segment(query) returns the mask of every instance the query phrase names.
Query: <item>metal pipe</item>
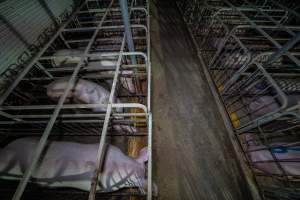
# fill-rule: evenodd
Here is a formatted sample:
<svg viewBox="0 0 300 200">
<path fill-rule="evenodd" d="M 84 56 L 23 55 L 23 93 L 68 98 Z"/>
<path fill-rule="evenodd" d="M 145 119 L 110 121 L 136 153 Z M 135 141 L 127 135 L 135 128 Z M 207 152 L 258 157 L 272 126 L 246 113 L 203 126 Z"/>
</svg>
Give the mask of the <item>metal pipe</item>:
<svg viewBox="0 0 300 200">
<path fill-rule="evenodd" d="M 127 43 L 128 48 L 130 52 L 134 52 L 135 50 L 132 35 L 131 27 L 130 23 L 130 19 L 128 9 L 128 5 L 127 0 L 119 0 L 119 2 L 121 9 L 123 20 L 124 21 L 125 35 Z M 132 64 L 136 64 L 136 57 L 133 55 L 131 56 Z"/>
<path fill-rule="evenodd" d="M 275 53 L 271 56 L 269 58 L 267 62 L 265 63 L 270 64 L 276 60 L 281 56 L 284 54 L 297 43 L 300 39 L 300 32 L 298 32 L 294 37 L 281 48 Z M 298 64 L 297 62 L 296 64 Z"/>
<path fill-rule="evenodd" d="M 89 195 L 89 200 L 95 200 L 95 196 L 97 188 L 99 176 L 103 160 L 104 155 L 103 154 L 104 151 L 106 138 L 108 126 L 112 110 L 112 105 L 117 82 L 121 63 L 122 59 L 122 54 L 125 44 L 125 34 L 124 37 L 120 51 L 120 54 L 117 62 L 117 66 L 115 72 L 110 94 L 106 113 L 104 122 L 101 135 L 99 146 L 97 153 L 96 165 L 94 175 L 92 179 L 90 192 Z"/>
<path fill-rule="evenodd" d="M 76 77 L 82 65 L 84 59 L 88 53 L 92 45 L 94 40 L 95 40 L 105 18 L 106 18 L 107 14 L 113 3 L 113 0 L 112 0 L 105 14 L 102 19 L 102 20 L 97 27 L 98 29 L 94 32 L 93 36 L 90 41 L 84 52 L 84 54 L 80 57 L 80 61 L 77 65 L 70 79 L 69 80 L 66 88 L 63 95 L 61 96 L 55 109 L 50 120 L 49 121 L 43 133 L 37 146 L 33 156 L 32 161 L 29 166 L 26 170 L 23 177 L 20 182 L 15 193 L 14 192 L 13 200 L 17 200 L 21 199 L 23 193 L 28 183 L 30 177 L 37 164 L 38 161 L 46 144 L 47 139 L 53 127 L 65 100 L 69 92 L 74 85 L 76 80 Z"/>
</svg>

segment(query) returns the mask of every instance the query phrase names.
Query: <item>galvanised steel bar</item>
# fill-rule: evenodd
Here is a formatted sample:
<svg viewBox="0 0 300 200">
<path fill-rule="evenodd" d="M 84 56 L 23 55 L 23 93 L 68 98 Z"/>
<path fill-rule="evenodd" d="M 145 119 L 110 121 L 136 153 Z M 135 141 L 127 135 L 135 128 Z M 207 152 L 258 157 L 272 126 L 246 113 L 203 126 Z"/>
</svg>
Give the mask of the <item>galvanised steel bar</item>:
<svg viewBox="0 0 300 200">
<path fill-rule="evenodd" d="M 15 121 L 22 121 L 22 119 L 19 119 L 21 118 L 14 115 L 9 114 L 0 110 L 0 115 L 7 118 L 12 119 Z"/>
<path fill-rule="evenodd" d="M 44 124 L 48 123 L 49 120 L 34 120 L 30 121 L 0 121 L 0 125 L 10 125 L 27 124 Z M 72 123 L 70 124 L 77 123 L 89 123 L 102 123 L 105 121 L 102 119 L 91 119 L 83 120 L 85 119 L 80 119 L 78 120 L 60 120 L 59 123 L 63 123 L 65 124 Z M 148 122 L 145 120 L 141 119 L 139 120 L 133 120 L 135 121 L 129 120 L 113 120 L 116 122 L 132 122 L 136 123 L 141 122 Z M 59 122 L 54 122 L 57 123 Z"/>
<path fill-rule="evenodd" d="M 125 34 L 126 39 L 128 48 L 130 52 L 134 52 L 135 50 L 134 44 L 133 41 L 131 27 L 129 13 L 128 5 L 127 0 L 119 0 L 119 2 L 121 9 L 123 21 L 124 22 Z M 131 57 L 132 64 L 136 64 L 136 58 L 133 54 Z"/>
<path fill-rule="evenodd" d="M 283 9 L 288 11 L 290 13 L 294 15 L 300 19 L 300 14 L 296 12 L 296 11 L 285 6 L 280 3 L 275 1 L 276 0 L 268 0 L 270 1 L 279 7 Z"/>
<path fill-rule="evenodd" d="M 105 115 L 104 113 L 100 113 L 98 114 L 63 114 L 58 117 L 63 118 L 82 118 L 99 117 L 105 117 Z M 52 116 L 49 114 L 40 114 L 26 115 L 22 114 L 24 115 L 13 115 L 13 117 L 20 118 L 25 119 L 23 118 L 29 119 L 42 118 L 49 118 Z M 141 116 L 146 116 L 146 114 L 142 113 L 113 113 L 112 116 L 121 117 L 127 117 L 136 116 L 134 117 Z"/>
<path fill-rule="evenodd" d="M 22 179 L 21 180 L 13 197 L 13 200 L 17 200 L 21 199 L 23 193 L 32 173 L 32 172 L 35 168 L 43 150 L 46 144 L 47 139 L 57 118 L 63 104 L 69 92 L 74 85 L 76 80 L 76 77 L 83 63 L 83 59 L 85 58 L 91 47 L 101 27 L 103 22 L 107 15 L 114 1 L 112 0 L 107 10 L 102 19 L 101 23 L 97 26 L 98 28 L 94 33 L 88 45 L 85 50 L 83 55 L 80 57 L 80 61 L 77 65 L 71 77 L 68 82 L 66 89 L 65 88 L 64 93 L 60 98 L 51 118 L 48 123 L 45 130 L 44 131 L 37 146 L 33 156 L 32 161 L 29 166 L 26 170 Z"/>
<path fill-rule="evenodd" d="M 283 30 L 284 30 L 291 35 L 294 36 L 297 34 L 295 33 L 286 27 L 287 26 L 282 25 L 278 22 L 271 16 L 269 15 L 261 9 L 262 8 L 257 7 L 247 0 L 243 0 L 254 9 L 267 18 L 278 27 L 282 29 Z"/>
<path fill-rule="evenodd" d="M 96 29 L 96 27 L 84 27 L 82 28 L 67 28 L 62 31 L 67 32 L 83 31 L 92 31 Z M 121 25 L 116 25 L 114 26 L 106 26 L 101 28 L 102 30 L 109 29 L 117 29 L 124 28 L 127 26 Z M 136 25 L 131 25 L 132 28 L 142 28 L 147 29 L 145 25 L 139 24 L 134 24 Z M 133 52 L 135 51 L 131 51 L 129 52 Z"/>
<path fill-rule="evenodd" d="M 300 32 L 298 32 L 297 35 L 296 35 L 280 49 L 275 53 L 271 56 L 269 58 L 267 62 L 266 63 L 266 64 L 270 64 L 275 61 L 281 56 L 283 55 L 291 48 L 297 43 L 300 41 Z"/>
</svg>

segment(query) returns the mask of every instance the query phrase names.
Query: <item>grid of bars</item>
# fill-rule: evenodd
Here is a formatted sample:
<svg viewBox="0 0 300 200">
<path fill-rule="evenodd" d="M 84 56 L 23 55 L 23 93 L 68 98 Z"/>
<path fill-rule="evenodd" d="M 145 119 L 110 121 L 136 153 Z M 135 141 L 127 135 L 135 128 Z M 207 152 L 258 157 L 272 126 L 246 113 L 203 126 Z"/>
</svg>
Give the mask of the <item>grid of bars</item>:
<svg viewBox="0 0 300 200">
<path fill-rule="evenodd" d="M 145 193 L 145 191 L 132 189 L 109 194 L 100 194 L 95 190 L 103 158 L 104 147 L 108 137 L 115 137 L 119 136 L 125 138 L 143 137 L 147 144 L 148 158 L 146 175 L 148 186 L 147 191 L 152 191 L 152 161 L 151 157 L 152 125 L 150 94 L 151 67 L 150 60 L 149 6 L 147 0 L 129 1 L 130 23 L 135 51 L 129 51 L 126 43 L 121 9 L 117 0 L 87 0 L 82 3 L 51 39 L 23 70 L 0 98 L 1 107 L 0 133 L 2 139 L 15 138 L 27 136 L 38 136 L 40 139 L 35 151 L 31 164 L 26 170 L 22 179 L 17 187 L 12 199 L 20 199 L 24 192 L 24 198 L 28 197 L 32 199 L 27 190 L 32 172 L 35 168 L 49 137 L 71 137 L 84 138 L 95 137 L 99 144 L 95 174 L 89 195 L 75 191 L 63 191 L 53 190 L 46 197 L 51 194 L 58 198 L 66 199 L 68 195 L 75 199 L 80 196 L 88 197 L 90 200 L 99 198 L 115 199 L 130 199 L 134 196 L 144 199 L 152 200 L 152 192 Z M 89 81 L 100 85 L 108 91 L 106 103 L 79 102 L 70 97 L 80 81 Z M 47 87 L 54 81 L 64 80 L 64 86 L 57 99 L 49 98 Z M 69 53 L 63 53 L 66 49 Z"/>
<path fill-rule="evenodd" d="M 231 122 L 231 126 L 244 154 L 245 159 L 253 173 L 262 195 L 265 199 L 298 199 L 300 192 L 299 182 L 300 168 L 300 133 L 298 129 L 299 119 L 298 112 L 300 96 L 299 83 L 299 73 L 300 21 L 299 6 L 292 1 L 267 0 L 263 1 L 247 0 L 238 1 L 234 0 L 198 0 L 192 1 L 178 0 L 177 4 L 197 47 L 200 58 L 205 66 L 214 85 L 213 90 L 217 91 Z"/>
</svg>

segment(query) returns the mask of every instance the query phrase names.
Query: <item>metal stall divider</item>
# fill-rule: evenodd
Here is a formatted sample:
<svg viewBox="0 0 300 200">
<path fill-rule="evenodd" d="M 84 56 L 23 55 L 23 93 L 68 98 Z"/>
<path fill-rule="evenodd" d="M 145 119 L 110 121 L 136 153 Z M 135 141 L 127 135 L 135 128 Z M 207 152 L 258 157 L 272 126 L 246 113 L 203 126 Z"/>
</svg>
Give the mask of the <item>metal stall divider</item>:
<svg viewBox="0 0 300 200">
<path fill-rule="evenodd" d="M 136 50 L 129 53 L 125 42 L 124 28 L 121 11 L 115 1 L 88 1 L 84 2 L 62 26 L 54 36 L 29 64 L 1 97 L 1 115 L 0 130 L 3 135 L 16 137 L 25 136 L 40 136 L 43 132 L 35 152 L 34 157 L 15 193 L 13 199 L 21 198 L 46 144 L 49 136 L 72 136 L 79 137 L 100 135 L 100 143 L 97 160 L 96 181 L 100 169 L 104 145 L 106 141 L 106 136 L 141 137 L 147 137 L 148 149 L 147 175 L 146 180 L 147 191 L 152 191 L 152 161 L 151 156 L 152 128 L 150 104 L 151 82 L 150 44 L 149 9 L 148 1 L 131 2 L 130 12 L 131 16 L 130 20 L 133 39 Z M 79 82 L 84 79 L 103 85 L 104 89 L 110 89 L 108 103 L 86 102 L 78 102 L 71 98 Z M 65 81 L 63 89 L 56 99 L 51 99 L 49 95 L 49 84 L 53 81 Z M 140 187 L 141 191 L 134 190 L 124 195 L 145 196 Z M 101 194 L 97 192 L 96 188 L 92 187 L 89 199 L 93 199 Z M 51 76 L 45 75 L 39 68 L 35 68 L 38 61 Z M 145 124 L 144 132 L 134 125 L 138 123 Z M 147 199 L 152 199 L 152 192 L 147 192 Z M 138 91 L 138 84 L 142 84 L 144 89 Z M 101 195 L 103 196 L 118 195 L 118 193 Z M 136 58 L 136 62 L 132 61 L 132 57 Z M 134 98 L 140 99 L 138 103 Z"/>
<path fill-rule="evenodd" d="M 233 0 L 217 1 L 182 1 L 178 0 L 177 4 L 182 14 L 195 44 L 206 75 L 217 102 L 220 102 L 220 110 L 225 122 L 228 129 L 236 138 L 241 147 L 235 149 L 238 153 L 243 148 L 243 154 L 248 160 L 249 167 L 253 173 L 262 197 L 266 199 L 270 198 L 285 199 L 289 197 L 298 198 L 299 185 L 295 184 L 299 179 L 298 175 L 291 178 L 288 172 L 290 166 L 300 167 L 300 155 L 296 153 L 292 154 L 286 153 L 284 158 L 272 150 L 273 146 L 279 143 L 289 145 L 290 134 L 283 134 L 273 142 L 273 138 L 265 141 L 265 133 L 260 129 L 269 126 L 273 127 L 271 133 L 275 135 L 284 129 L 275 125 L 279 118 L 289 126 L 289 117 L 282 116 L 297 115 L 299 98 L 299 85 L 300 81 L 297 74 L 299 66 L 299 14 L 293 10 L 294 3 L 286 4 L 274 0 L 258 1 L 252 1 L 248 0 L 238 1 Z M 256 151 L 245 151 L 245 138 L 239 135 L 247 135 L 254 138 Z M 288 129 L 294 130 L 292 150 L 297 150 L 299 146 L 299 131 L 292 126 Z M 283 172 L 275 177 L 270 172 L 273 166 L 272 162 Z M 272 182 L 265 182 L 258 176 L 273 176 Z M 279 176 L 288 181 L 284 181 L 276 185 Z M 267 147 L 262 150 L 258 148 L 259 144 Z M 292 181 L 294 187 L 288 187 Z M 292 166 L 285 162 L 293 162 Z M 253 158 L 249 160 L 249 154 Z M 260 171 L 260 175 L 254 172 Z M 260 158 L 266 161 L 259 161 Z M 297 173 L 297 170 L 292 173 Z"/>
</svg>

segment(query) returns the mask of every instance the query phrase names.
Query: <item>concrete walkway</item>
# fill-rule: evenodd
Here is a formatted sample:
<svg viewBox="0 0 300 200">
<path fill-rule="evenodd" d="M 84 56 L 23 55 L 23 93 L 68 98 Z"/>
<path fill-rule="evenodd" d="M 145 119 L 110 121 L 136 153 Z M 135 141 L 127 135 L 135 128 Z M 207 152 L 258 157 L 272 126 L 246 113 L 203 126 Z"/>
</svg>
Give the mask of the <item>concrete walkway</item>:
<svg viewBox="0 0 300 200">
<path fill-rule="evenodd" d="M 244 180 L 241 176 L 229 138 L 222 121 L 197 58 L 196 53 L 183 21 L 175 5 L 175 0 L 162 0 L 151 4 L 151 26 L 153 81 L 153 96 L 154 134 L 153 138 L 154 170 L 154 179 L 159 188 L 159 200 L 190 200 L 213 199 L 220 200 L 225 199 L 244 200 L 248 199 L 248 192 Z"/>
</svg>

